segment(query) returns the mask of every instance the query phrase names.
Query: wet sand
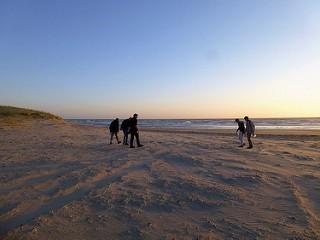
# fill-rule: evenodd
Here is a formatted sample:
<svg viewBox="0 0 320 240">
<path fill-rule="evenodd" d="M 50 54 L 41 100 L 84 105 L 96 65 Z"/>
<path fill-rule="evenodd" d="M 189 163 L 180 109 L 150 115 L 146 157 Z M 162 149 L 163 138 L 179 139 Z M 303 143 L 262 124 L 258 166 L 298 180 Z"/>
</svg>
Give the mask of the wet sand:
<svg viewBox="0 0 320 240">
<path fill-rule="evenodd" d="M 18 126 L 12 127 L 0 126 L 0 239 L 320 239 L 320 133 L 316 131 L 283 131 L 263 130 L 257 132 L 258 137 L 254 139 L 254 148 L 250 150 L 238 148 L 237 138 L 232 131 L 227 130 L 195 132 L 172 129 L 163 130 L 155 129 L 149 130 L 145 129 L 140 132 L 143 148 L 130 149 L 126 146 L 114 144 L 107 145 L 109 136 L 103 128 L 75 125 L 57 121 L 30 121 Z"/>
</svg>

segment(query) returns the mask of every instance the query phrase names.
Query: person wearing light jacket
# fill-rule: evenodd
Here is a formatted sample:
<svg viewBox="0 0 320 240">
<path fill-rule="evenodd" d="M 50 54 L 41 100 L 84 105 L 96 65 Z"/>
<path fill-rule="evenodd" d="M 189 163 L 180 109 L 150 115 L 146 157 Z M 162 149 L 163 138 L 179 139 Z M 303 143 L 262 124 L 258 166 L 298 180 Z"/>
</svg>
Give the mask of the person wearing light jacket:
<svg viewBox="0 0 320 240">
<path fill-rule="evenodd" d="M 244 134 L 245 136 L 245 130 L 246 132 L 244 122 L 239 120 L 240 119 L 235 119 L 235 121 L 238 125 L 238 129 L 236 130 L 236 134 L 238 134 L 239 139 L 240 143 L 239 147 L 243 147 L 245 144 L 243 140 Z"/>
</svg>

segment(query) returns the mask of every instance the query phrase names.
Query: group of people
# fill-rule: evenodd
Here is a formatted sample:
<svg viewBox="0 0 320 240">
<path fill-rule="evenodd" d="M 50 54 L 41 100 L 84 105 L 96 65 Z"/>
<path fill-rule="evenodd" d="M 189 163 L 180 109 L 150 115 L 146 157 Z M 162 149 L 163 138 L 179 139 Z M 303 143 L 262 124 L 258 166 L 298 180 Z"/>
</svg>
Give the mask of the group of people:
<svg viewBox="0 0 320 240">
<path fill-rule="evenodd" d="M 123 144 L 125 145 L 129 145 L 128 142 L 128 137 L 130 133 L 130 148 L 134 148 L 134 139 L 135 137 L 138 148 L 143 146 L 140 142 L 139 135 L 139 131 L 137 126 L 138 122 L 137 117 L 138 119 L 138 114 L 135 113 L 133 116 L 128 119 L 123 120 L 120 126 L 120 130 L 122 130 L 124 135 L 123 140 Z M 114 143 L 113 142 L 113 138 L 115 135 L 118 144 L 122 143 L 119 139 L 118 135 L 119 131 L 119 119 L 117 118 L 113 120 L 109 126 L 110 134 L 110 144 Z"/>
<path fill-rule="evenodd" d="M 243 139 L 246 134 L 249 146 L 246 148 L 250 149 L 253 148 L 253 144 L 251 138 L 255 136 L 255 126 L 251 119 L 247 116 L 244 117 L 245 123 L 244 125 L 244 122 L 239 120 L 240 119 L 235 119 L 235 123 L 236 121 L 238 124 L 238 128 L 236 131 L 237 135 L 238 133 L 240 143 L 239 147 L 244 147 L 245 145 Z"/>
<path fill-rule="evenodd" d="M 130 148 L 134 148 L 134 139 L 135 137 L 138 148 L 144 146 L 140 142 L 139 135 L 139 131 L 137 126 L 138 122 L 137 117 L 138 119 L 138 114 L 135 113 L 133 116 L 128 119 L 123 120 L 120 126 L 120 128 L 123 132 L 123 144 L 128 146 L 128 138 L 130 133 Z M 253 144 L 251 138 L 255 136 L 255 127 L 254 123 L 250 120 L 248 116 L 244 116 L 245 123 L 239 119 L 235 119 L 235 121 L 238 125 L 236 132 L 238 134 L 240 143 L 239 147 L 244 147 L 245 145 L 243 138 L 246 134 L 249 146 L 246 148 L 250 149 L 253 148 Z M 113 137 L 115 136 L 118 144 L 122 143 L 120 142 L 118 135 L 119 131 L 119 118 L 114 119 L 109 126 L 110 134 L 110 144 L 114 143 L 113 142 Z"/>
</svg>

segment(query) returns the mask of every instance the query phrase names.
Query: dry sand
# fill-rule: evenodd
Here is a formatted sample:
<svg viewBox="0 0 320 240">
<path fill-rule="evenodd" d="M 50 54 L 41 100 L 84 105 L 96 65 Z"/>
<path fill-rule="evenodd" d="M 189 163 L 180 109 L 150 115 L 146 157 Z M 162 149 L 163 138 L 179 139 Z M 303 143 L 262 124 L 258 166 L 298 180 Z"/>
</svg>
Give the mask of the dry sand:
<svg viewBox="0 0 320 240">
<path fill-rule="evenodd" d="M 93 127 L 73 125 L 61 122 L 33 121 L 18 127 L 0 127 L 0 239 L 320 239 L 320 132 L 291 131 L 266 131 L 258 133 L 254 149 L 250 150 L 237 148 L 237 138 L 229 131 L 214 131 L 198 134 L 174 130 L 160 131 L 140 131 L 144 148 L 130 149 L 122 145 L 109 145 L 105 129 Z"/>
</svg>

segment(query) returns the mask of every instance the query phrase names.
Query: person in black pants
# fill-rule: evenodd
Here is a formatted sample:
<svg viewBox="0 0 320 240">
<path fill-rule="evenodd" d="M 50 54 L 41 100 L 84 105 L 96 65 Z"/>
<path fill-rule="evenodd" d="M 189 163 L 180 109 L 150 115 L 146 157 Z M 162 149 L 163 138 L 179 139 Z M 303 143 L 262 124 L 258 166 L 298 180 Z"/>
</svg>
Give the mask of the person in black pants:
<svg viewBox="0 0 320 240">
<path fill-rule="evenodd" d="M 119 145 L 121 142 L 121 140 L 120 142 L 118 138 L 119 126 L 119 120 L 117 117 L 116 119 L 112 121 L 109 127 L 110 133 L 110 144 L 112 144 L 113 137 L 115 134 L 116 139 Z"/>
<path fill-rule="evenodd" d="M 255 127 L 254 123 L 250 120 L 248 116 L 245 116 L 244 119 L 246 122 L 246 130 L 247 138 L 249 145 L 247 148 L 249 149 L 253 148 L 253 144 L 251 138 L 253 136 L 255 136 Z"/>
<path fill-rule="evenodd" d="M 128 138 L 129 132 L 130 122 L 132 118 L 128 118 L 130 119 L 126 119 L 122 121 L 121 125 L 120 130 L 122 130 L 124 135 L 123 139 L 123 143 L 124 145 L 128 145 Z"/>
<path fill-rule="evenodd" d="M 136 139 L 137 145 L 138 147 L 142 147 L 143 146 L 140 142 L 139 137 L 139 133 L 137 125 L 137 120 L 138 114 L 134 114 L 133 117 L 132 119 L 131 117 L 130 125 L 130 129 L 129 131 L 131 135 L 130 140 L 130 148 L 134 148 L 133 141 L 134 143 L 134 136 Z"/>
</svg>

